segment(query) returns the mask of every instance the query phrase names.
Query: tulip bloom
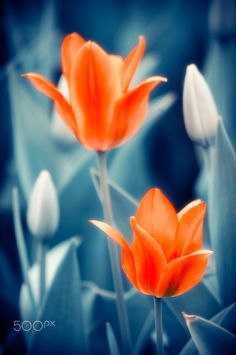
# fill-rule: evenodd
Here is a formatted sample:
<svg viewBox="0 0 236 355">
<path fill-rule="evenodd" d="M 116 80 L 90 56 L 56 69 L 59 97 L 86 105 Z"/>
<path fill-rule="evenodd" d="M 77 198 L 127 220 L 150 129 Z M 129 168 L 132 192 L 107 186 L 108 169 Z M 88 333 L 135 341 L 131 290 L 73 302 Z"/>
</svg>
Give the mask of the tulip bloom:
<svg viewBox="0 0 236 355">
<path fill-rule="evenodd" d="M 145 40 L 143 36 L 140 36 L 138 45 L 130 53 L 124 60 L 121 56 L 107 54 L 96 42 L 86 41 L 77 33 L 72 33 L 63 40 L 61 51 L 62 63 L 62 71 L 69 88 L 69 100 L 48 80 L 39 74 L 33 73 L 22 74 L 27 77 L 36 88 L 54 101 L 58 112 L 66 124 L 82 145 L 92 150 L 103 152 L 116 147 L 122 144 L 130 138 L 137 132 L 144 120 L 147 113 L 149 93 L 161 82 L 166 81 L 164 77 L 154 76 L 149 78 L 134 88 L 129 87 L 144 53 L 145 45 Z"/>
<path fill-rule="evenodd" d="M 129 280 L 140 292 L 160 298 L 165 297 L 181 295 L 195 286 L 202 278 L 207 266 L 208 258 L 212 251 L 202 249 L 202 233 L 204 216 L 206 211 L 206 204 L 200 200 L 196 200 L 189 204 L 177 214 L 173 206 L 165 196 L 159 189 L 150 189 L 142 199 L 138 207 L 136 215 L 130 218 L 131 226 L 133 230 L 133 243 L 131 247 L 120 233 L 108 224 L 98 221 L 90 221 L 102 230 L 116 243 L 120 246 L 122 253 L 122 267 Z"/>
</svg>

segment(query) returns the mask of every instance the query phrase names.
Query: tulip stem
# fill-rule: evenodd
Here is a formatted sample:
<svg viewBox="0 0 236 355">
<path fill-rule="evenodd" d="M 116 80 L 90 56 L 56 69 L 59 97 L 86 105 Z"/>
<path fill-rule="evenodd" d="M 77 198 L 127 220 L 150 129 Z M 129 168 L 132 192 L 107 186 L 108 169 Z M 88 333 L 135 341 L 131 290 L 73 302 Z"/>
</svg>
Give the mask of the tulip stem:
<svg viewBox="0 0 236 355">
<path fill-rule="evenodd" d="M 39 303 L 41 308 L 42 308 L 46 292 L 46 262 L 47 246 L 47 242 L 44 241 L 46 240 L 39 240 L 38 245 L 38 250 L 39 270 Z"/>
<path fill-rule="evenodd" d="M 163 334 L 162 307 L 162 299 L 160 298 L 155 297 L 153 298 L 154 302 L 154 309 L 155 323 L 156 337 L 156 341 L 157 355 L 164 355 L 163 338 Z"/>
<path fill-rule="evenodd" d="M 29 262 L 25 241 L 25 239 L 22 226 L 20 214 L 20 207 L 18 189 L 14 187 L 12 194 L 13 211 L 14 227 L 15 234 L 16 238 L 16 242 L 19 256 L 20 263 L 23 276 L 24 282 L 27 288 L 30 302 L 31 304 L 32 309 L 33 317 L 36 317 L 37 311 L 36 304 L 33 292 L 29 275 L 30 264 Z"/>
<path fill-rule="evenodd" d="M 116 245 L 107 237 L 108 247 L 113 279 L 116 295 L 117 309 L 120 327 L 123 348 L 125 354 L 131 354 L 132 352 L 131 338 L 129 326 L 128 318 L 124 296 L 120 265 L 118 251 Z M 100 176 L 100 183 L 102 199 L 104 219 L 107 223 L 112 224 L 113 222 L 111 201 L 109 188 L 107 175 L 106 152 L 98 152 L 98 161 Z"/>
</svg>

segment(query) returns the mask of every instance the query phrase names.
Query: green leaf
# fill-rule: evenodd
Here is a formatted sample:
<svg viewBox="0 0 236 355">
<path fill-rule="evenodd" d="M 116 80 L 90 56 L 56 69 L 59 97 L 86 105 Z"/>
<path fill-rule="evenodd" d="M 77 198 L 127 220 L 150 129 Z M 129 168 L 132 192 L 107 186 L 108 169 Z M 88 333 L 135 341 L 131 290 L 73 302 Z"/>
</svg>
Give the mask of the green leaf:
<svg viewBox="0 0 236 355">
<path fill-rule="evenodd" d="M 115 337 L 111 324 L 108 321 L 106 324 L 106 332 L 108 343 L 110 354 L 111 355 L 120 355 L 120 354 L 116 338 Z"/>
<path fill-rule="evenodd" d="M 218 313 L 213 317 L 212 316 L 211 321 L 232 332 L 233 332 L 235 328 L 236 308 L 236 303 L 233 304 L 225 308 Z M 181 355 L 197 355 L 197 350 L 192 339 L 190 339 L 184 347 L 181 352 Z"/>
<path fill-rule="evenodd" d="M 82 303 L 82 295 L 79 268 L 77 258 L 77 252 L 78 240 L 73 238 L 68 241 L 63 243 L 52 250 L 47 257 L 47 276 L 46 280 L 47 294 L 42 310 L 38 313 L 38 317 L 37 321 L 41 321 L 43 325 L 49 323 L 47 327 L 41 331 L 33 331 L 26 333 L 30 350 L 30 354 L 56 354 L 61 353 L 78 354 L 78 351 L 86 355 L 87 351 L 86 327 L 84 323 L 84 317 Z M 27 312 L 27 299 L 25 296 L 25 291 L 23 286 L 21 293 L 21 303 L 22 321 L 31 319 L 32 325 L 35 320 Z M 34 290 L 36 302 L 38 299 L 38 264 L 31 269 L 30 276 L 31 280 L 35 280 Z M 52 326 L 50 325 L 50 321 L 54 322 Z M 40 326 L 39 322 L 34 325 Z"/>
<path fill-rule="evenodd" d="M 150 337 L 152 331 L 155 326 L 154 318 L 154 314 L 153 309 L 151 309 L 141 329 L 137 339 L 135 345 L 133 353 L 135 355 L 139 355 L 144 349 L 145 345 Z"/>
<path fill-rule="evenodd" d="M 193 340 L 200 354 L 209 355 L 221 355 L 223 354 L 232 355 L 236 353 L 236 336 L 231 333 L 225 329 L 214 323 L 203 318 L 193 315 L 185 315 L 185 319 L 189 330 Z"/>
<path fill-rule="evenodd" d="M 217 275 L 219 283 L 219 290 L 221 298 L 226 306 L 235 301 L 236 297 L 236 283 L 232 281 L 235 276 L 235 271 L 236 226 L 235 209 L 236 183 L 236 155 L 226 130 L 222 121 L 220 121 L 215 144 L 215 150 L 212 162 L 212 166 L 209 187 L 209 202 L 208 206 L 209 220 L 209 226 L 211 242 L 215 257 Z"/>
</svg>

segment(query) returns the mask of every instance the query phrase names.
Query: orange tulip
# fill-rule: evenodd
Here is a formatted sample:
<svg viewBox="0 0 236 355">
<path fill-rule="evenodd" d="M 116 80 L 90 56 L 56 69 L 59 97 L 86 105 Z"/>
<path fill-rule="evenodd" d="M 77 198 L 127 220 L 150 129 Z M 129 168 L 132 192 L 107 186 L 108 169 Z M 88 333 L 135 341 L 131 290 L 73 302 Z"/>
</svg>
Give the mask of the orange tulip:
<svg viewBox="0 0 236 355">
<path fill-rule="evenodd" d="M 130 221 L 133 232 L 133 243 L 131 247 L 120 233 L 111 226 L 103 222 L 97 221 L 90 221 L 103 231 L 115 242 L 120 246 L 122 253 L 122 266 L 123 270 L 130 281 L 140 292 L 160 298 L 164 297 L 181 295 L 195 286 L 202 278 L 207 266 L 208 258 L 212 251 L 202 249 L 202 233 L 204 216 L 206 211 L 206 204 L 200 200 L 196 200 L 189 204 L 177 214 L 173 206 L 165 196 L 159 189 L 150 189 L 142 199 L 138 207 L 136 216 L 131 216 Z"/>
<path fill-rule="evenodd" d="M 121 145 L 130 138 L 137 132 L 144 120 L 147 113 L 149 95 L 153 88 L 161 82 L 167 81 L 164 77 L 154 76 L 149 78 L 135 87 L 130 89 L 131 82 L 144 53 L 145 45 L 145 38 L 140 36 L 138 45 L 130 53 L 125 59 L 115 55 L 108 55 L 96 42 L 86 41 L 77 33 L 72 33 L 63 40 L 61 51 L 62 61 L 62 71 L 69 87 L 70 98 L 68 100 L 60 93 L 55 85 L 41 75 L 34 73 L 27 73 L 22 75 L 28 78 L 35 87 L 54 101 L 58 112 L 68 127 L 74 134 L 81 144 L 92 150 L 101 151 L 105 151 Z"/>
</svg>

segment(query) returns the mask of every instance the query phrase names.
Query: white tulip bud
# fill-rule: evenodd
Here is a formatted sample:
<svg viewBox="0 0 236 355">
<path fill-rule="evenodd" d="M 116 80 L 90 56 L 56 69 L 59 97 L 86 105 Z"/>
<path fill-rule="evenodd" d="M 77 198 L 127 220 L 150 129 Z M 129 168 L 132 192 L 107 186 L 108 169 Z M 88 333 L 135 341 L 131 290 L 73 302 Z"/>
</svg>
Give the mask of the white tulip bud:
<svg viewBox="0 0 236 355">
<path fill-rule="evenodd" d="M 27 217 L 27 221 L 29 229 L 33 236 L 44 239 L 48 238 L 54 235 L 58 226 L 59 222 L 59 206 L 57 193 L 56 189 L 49 172 L 45 170 L 40 173 L 37 179 L 33 188 L 28 206 Z"/>
<path fill-rule="evenodd" d="M 76 142 L 76 138 L 66 125 L 54 107 L 53 110 L 52 115 L 51 128 L 54 135 L 60 142 L 67 145 Z M 62 75 L 58 83 L 58 89 L 68 101 L 70 100 L 69 89 L 67 82 L 63 75 Z"/>
<path fill-rule="evenodd" d="M 183 105 L 184 119 L 186 130 L 189 136 L 193 141 L 204 144 L 209 143 L 209 139 L 213 137 L 216 133 L 217 127 L 219 121 L 219 117 L 215 103 L 212 94 L 208 85 L 205 79 L 194 64 L 192 64 L 187 66 L 187 68 L 184 82 L 183 97 Z"/>
<path fill-rule="evenodd" d="M 213 0 L 211 4 L 209 12 L 209 27 L 215 36 L 216 35 L 219 39 L 226 40 L 234 40 L 235 35 L 236 31 L 236 4 L 235 0 Z"/>
</svg>

